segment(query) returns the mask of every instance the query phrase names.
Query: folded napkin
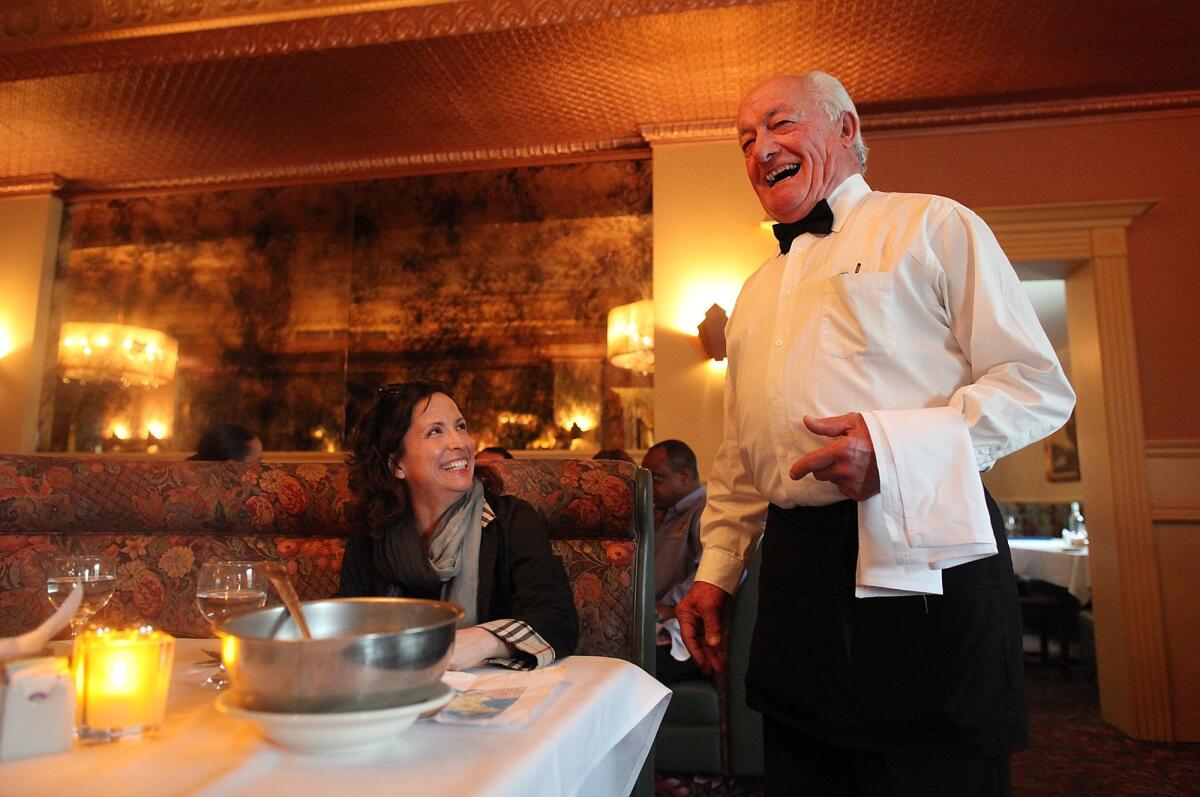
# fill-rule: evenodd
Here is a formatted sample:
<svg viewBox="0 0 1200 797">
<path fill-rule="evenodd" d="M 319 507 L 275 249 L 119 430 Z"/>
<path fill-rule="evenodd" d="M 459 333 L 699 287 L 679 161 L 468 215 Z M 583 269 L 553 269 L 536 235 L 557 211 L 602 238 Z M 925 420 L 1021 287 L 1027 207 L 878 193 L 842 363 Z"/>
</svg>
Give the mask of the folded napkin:
<svg viewBox="0 0 1200 797">
<path fill-rule="evenodd" d="M 967 426 L 958 410 L 946 407 L 929 409 L 862 412 L 872 438 L 880 475 L 880 494 L 859 503 L 859 555 L 856 579 L 856 597 L 881 597 L 917 594 L 942 594 L 941 570 L 998 553 Z"/>
<path fill-rule="evenodd" d="M 661 645 L 666 646 L 665 639 L 669 639 L 670 655 L 677 661 L 686 661 L 690 659 L 690 654 L 682 638 L 680 625 L 677 618 L 673 617 L 668 619 L 656 622 L 656 637 Z"/>
<path fill-rule="evenodd" d="M 54 635 L 68 624 L 79 608 L 83 595 L 82 587 L 72 590 L 63 603 L 49 618 L 36 628 L 24 634 L 14 637 L 0 638 L 0 660 L 29 656 L 40 652 Z"/>
</svg>

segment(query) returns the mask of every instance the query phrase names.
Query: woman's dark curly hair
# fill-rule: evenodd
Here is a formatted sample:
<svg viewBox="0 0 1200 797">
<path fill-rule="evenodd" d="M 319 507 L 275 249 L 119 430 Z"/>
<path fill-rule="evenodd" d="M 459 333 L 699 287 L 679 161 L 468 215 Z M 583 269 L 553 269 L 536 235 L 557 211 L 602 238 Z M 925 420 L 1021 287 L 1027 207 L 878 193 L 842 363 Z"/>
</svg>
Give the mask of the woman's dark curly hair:
<svg viewBox="0 0 1200 797">
<path fill-rule="evenodd" d="M 438 392 L 454 399 L 449 387 L 442 382 L 421 380 L 385 385 L 379 389 L 373 404 L 359 419 L 352 433 L 349 484 L 357 499 L 353 512 L 360 529 L 378 537 L 383 527 L 401 520 L 408 511 L 408 490 L 406 482 L 394 478 L 392 458 L 404 456 L 404 437 L 411 426 L 414 410 Z"/>
</svg>

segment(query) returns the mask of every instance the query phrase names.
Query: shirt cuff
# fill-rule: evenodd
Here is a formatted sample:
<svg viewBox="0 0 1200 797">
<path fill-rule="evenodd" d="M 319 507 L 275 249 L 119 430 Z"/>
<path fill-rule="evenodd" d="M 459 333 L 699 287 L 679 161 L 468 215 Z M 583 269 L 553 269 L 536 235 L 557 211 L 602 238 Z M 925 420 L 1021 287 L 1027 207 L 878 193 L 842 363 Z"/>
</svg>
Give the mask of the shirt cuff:
<svg viewBox="0 0 1200 797">
<path fill-rule="evenodd" d="M 710 547 L 704 550 L 693 581 L 704 581 L 715 585 L 731 595 L 735 594 L 741 581 L 745 566 L 745 562 L 739 558 L 718 548 Z"/>
<path fill-rule="evenodd" d="M 516 670 L 531 670 L 547 666 L 555 660 L 554 648 L 549 644 L 526 622 L 513 619 L 499 619 L 477 625 L 494 634 L 502 640 L 516 648 L 519 653 L 524 655 L 512 658 L 491 658 L 484 660 L 488 663 Z"/>
</svg>

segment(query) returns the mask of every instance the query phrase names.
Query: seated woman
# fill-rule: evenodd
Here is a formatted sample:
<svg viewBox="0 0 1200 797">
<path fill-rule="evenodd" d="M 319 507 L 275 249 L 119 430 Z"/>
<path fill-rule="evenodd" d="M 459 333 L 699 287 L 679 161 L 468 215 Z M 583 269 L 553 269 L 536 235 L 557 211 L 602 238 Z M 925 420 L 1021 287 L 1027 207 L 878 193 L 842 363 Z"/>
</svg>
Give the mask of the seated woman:
<svg viewBox="0 0 1200 797">
<path fill-rule="evenodd" d="M 422 381 L 381 387 L 374 404 L 357 423 L 353 436 L 350 478 L 359 530 L 346 544 L 339 596 L 399 596 L 448 600 L 463 608 L 450 668 L 467 669 L 487 661 L 522 670 L 542 666 L 571 653 L 578 639 L 578 618 L 564 569 L 550 548 L 544 519 L 528 502 L 498 494 L 474 473 L 474 442 L 446 385 Z"/>
</svg>

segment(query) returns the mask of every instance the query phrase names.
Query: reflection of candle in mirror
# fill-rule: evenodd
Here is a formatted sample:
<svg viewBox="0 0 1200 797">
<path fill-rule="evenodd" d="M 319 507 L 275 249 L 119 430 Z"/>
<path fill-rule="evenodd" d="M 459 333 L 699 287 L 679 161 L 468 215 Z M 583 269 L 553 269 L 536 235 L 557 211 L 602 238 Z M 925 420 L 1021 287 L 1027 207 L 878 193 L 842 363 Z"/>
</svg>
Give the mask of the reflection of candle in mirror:
<svg viewBox="0 0 1200 797">
<path fill-rule="evenodd" d="M 73 666 L 77 692 L 77 721 L 81 740 L 91 741 L 112 739 L 154 731 L 162 723 L 173 660 L 174 638 L 148 627 L 126 630 L 92 629 L 76 638 L 73 656 Z"/>
</svg>

